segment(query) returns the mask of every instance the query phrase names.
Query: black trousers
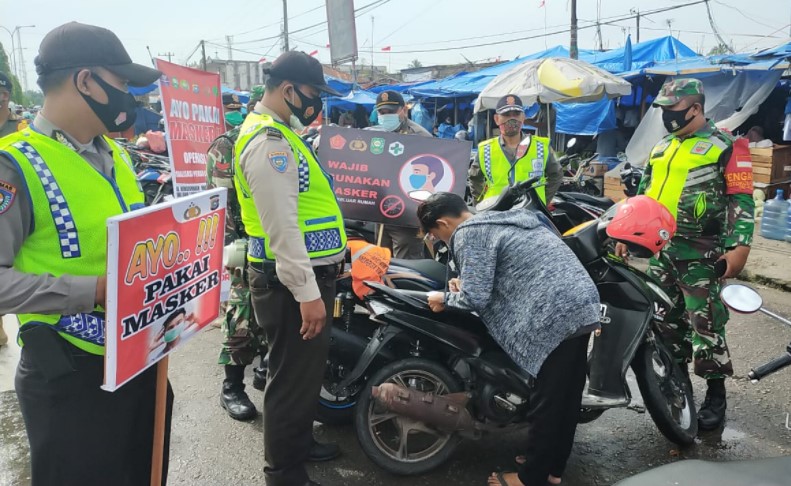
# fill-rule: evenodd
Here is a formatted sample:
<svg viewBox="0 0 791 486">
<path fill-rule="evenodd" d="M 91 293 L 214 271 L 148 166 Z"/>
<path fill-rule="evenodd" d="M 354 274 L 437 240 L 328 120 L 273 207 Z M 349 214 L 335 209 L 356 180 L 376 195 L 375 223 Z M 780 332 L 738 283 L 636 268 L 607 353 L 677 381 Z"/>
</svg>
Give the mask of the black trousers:
<svg viewBox="0 0 791 486">
<path fill-rule="evenodd" d="M 299 333 L 302 322 L 300 306 L 288 289 L 280 283 L 272 283 L 264 272 L 250 268 L 250 286 L 253 308 L 258 322 L 264 331 L 269 345 L 268 377 L 264 397 L 263 412 L 265 471 L 266 485 L 271 486 L 303 486 L 309 479 L 304 467 L 312 442 L 312 428 L 329 350 L 329 340 L 337 274 L 316 277 L 327 312 L 327 323 L 321 334 L 310 340 L 305 341 Z"/>
<path fill-rule="evenodd" d="M 156 367 L 152 367 L 115 392 L 107 392 L 99 389 L 103 381 L 104 365 L 103 357 L 89 354 L 64 341 L 68 353 L 72 355 L 76 371 L 47 383 L 35 354 L 27 346 L 22 349 L 15 379 L 15 386 L 30 445 L 32 480 L 32 486 L 104 486 L 108 485 L 145 486 L 150 484 L 151 460 L 153 443 Z M 173 393 L 169 383 L 162 485 L 166 484 L 168 463 Z"/>
<path fill-rule="evenodd" d="M 564 341 L 551 353 L 543 364 L 536 378 L 534 393 L 530 396 L 530 401 L 528 442 L 524 454 L 526 461 L 520 468 L 518 476 L 525 486 L 546 486 L 549 474 L 561 478 L 572 449 L 580 411 L 582 394 L 585 385 L 587 368 L 587 345 L 590 337 L 586 335 Z"/>
</svg>

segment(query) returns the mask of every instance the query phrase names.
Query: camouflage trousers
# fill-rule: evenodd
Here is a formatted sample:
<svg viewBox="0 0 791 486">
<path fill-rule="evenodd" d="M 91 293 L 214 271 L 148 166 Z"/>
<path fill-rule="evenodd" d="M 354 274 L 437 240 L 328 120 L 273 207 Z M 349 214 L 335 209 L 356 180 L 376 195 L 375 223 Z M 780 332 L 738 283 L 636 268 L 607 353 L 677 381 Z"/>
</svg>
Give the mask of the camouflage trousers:
<svg viewBox="0 0 791 486">
<path fill-rule="evenodd" d="M 257 355 L 265 356 L 267 350 L 264 333 L 257 322 L 253 310 L 246 276 L 237 271 L 238 275 L 232 275 L 229 299 L 226 305 L 225 317 L 222 323 L 222 328 L 224 340 L 219 357 L 219 365 L 237 365 L 244 366 L 251 365 Z"/>
<path fill-rule="evenodd" d="M 679 362 L 685 364 L 694 360 L 694 373 L 706 379 L 714 379 L 733 375 L 733 370 L 731 360 L 725 337 L 725 325 L 729 317 L 728 310 L 720 299 L 721 281 L 716 275 L 714 267 L 716 259 L 678 260 L 669 257 L 665 252 L 661 252 L 650 260 L 648 273 L 674 301 L 675 307 L 666 318 L 661 327 L 661 332 Z"/>
</svg>

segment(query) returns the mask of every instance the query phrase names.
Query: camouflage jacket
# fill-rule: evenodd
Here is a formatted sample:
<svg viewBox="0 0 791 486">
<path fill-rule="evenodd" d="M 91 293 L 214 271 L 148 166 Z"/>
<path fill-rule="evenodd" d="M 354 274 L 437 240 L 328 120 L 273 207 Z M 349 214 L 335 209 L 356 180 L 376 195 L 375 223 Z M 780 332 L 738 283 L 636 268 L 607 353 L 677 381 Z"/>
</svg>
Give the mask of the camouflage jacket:
<svg viewBox="0 0 791 486">
<path fill-rule="evenodd" d="M 234 146 L 239 134 L 239 126 L 220 136 L 212 142 L 207 154 L 207 188 L 226 187 L 228 192 L 225 242 L 226 246 L 235 240 L 247 237 L 241 218 L 241 212 L 234 184 L 234 166 L 233 162 Z"/>
<path fill-rule="evenodd" d="M 671 134 L 658 143 L 653 149 L 637 194 L 651 194 L 651 184 L 656 180 L 663 185 L 671 174 L 670 163 L 684 164 L 679 158 L 704 154 L 711 146 L 723 149 L 714 165 L 699 167 L 685 174 L 676 212 L 677 226 L 676 235 L 665 250 L 668 255 L 680 259 L 712 258 L 721 253 L 737 246 L 749 246 L 752 241 L 754 226 L 754 202 L 752 196 L 752 182 L 749 162 L 735 160 L 732 135 L 717 129 L 710 120 L 706 126 L 687 139 L 681 140 Z M 654 174 L 655 163 L 663 157 L 666 150 L 672 157 L 666 167 L 666 172 Z M 746 183 L 737 184 L 735 175 L 747 167 L 750 180 Z"/>
</svg>

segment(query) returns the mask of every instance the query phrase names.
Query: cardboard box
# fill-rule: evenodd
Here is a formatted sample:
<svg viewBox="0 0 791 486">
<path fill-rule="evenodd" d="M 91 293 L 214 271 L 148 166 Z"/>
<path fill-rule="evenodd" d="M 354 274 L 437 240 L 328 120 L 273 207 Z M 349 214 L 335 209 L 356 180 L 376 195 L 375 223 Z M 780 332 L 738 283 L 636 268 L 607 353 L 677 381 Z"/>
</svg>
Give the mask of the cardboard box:
<svg viewBox="0 0 791 486">
<path fill-rule="evenodd" d="M 791 177 L 791 146 L 774 145 L 772 148 L 750 148 L 751 157 L 753 166 L 754 182 L 767 184 L 779 182 Z"/>
<path fill-rule="evenodd" d="M 603 163 L 592 162 L 584 172 L 585 176 L 596 177 L 604 177 L 608 170 L 608 165 Z"/>
</svg>

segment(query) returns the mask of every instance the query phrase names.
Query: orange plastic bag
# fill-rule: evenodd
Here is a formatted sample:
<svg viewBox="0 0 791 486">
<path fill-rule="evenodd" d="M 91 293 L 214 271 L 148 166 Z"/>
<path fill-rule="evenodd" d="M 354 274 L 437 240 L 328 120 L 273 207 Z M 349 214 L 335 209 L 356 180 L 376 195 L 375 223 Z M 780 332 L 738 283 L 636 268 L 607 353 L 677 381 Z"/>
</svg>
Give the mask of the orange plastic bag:
<svg viewBox="0 0 791 486">
<path fill-rule="evenodd" d="M 371 281 L 379 283 L 383 283 L 382 277 L 386 274 L 390 264 L 391 256 L 390 250 L 386 248 L 376 246 L 363 240 L 350 240 L 347 245 L 351 252 L 351 266 L 352 288 L 356 295 L 361 298 L 373 291 L 363 283 L 366 281 Z"/>
</svg>

